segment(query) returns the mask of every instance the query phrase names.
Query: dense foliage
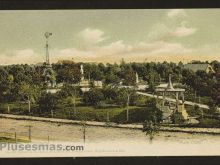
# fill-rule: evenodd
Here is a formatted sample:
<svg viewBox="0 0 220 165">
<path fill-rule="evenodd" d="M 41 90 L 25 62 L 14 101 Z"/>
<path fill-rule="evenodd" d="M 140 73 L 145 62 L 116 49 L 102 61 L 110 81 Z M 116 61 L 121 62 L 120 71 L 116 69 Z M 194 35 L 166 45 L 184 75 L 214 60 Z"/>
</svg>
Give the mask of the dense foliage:
<svg viewBox="0 0 220 165">
<path fill-rule="evenodd" d="M 220 64 L 218 61 L 214 61 L 209 64 L 213 66 L 215 73 L 208 73 L 201 71 L 194 72 L 183 68 L 183 64 L 180 62 L 179 64 L 166 62 L 160 63 L 149 62 L 139 63 L 134 62 L 128 63 L 123 62 L 119 64 L 108 64 L 84 63 L 84 75 L 85 79 L 96 80 L 102 80 L 104 83 L 104 89 L 101 90 L 95 89 L 88 92 L 83 95 L 83 100 L 86 105 L 96 105 L 104 100 L 110 103 L 114 103 L 122 106 L 126 106 L 127 98 L 129 92 L 124 89 L 118 89 L 117 86 L 119 84 L 132 86 L 136 86 L 136 72 L 145 84 L 149 84 L 149 90 L 154 91 L 156 85 L 160 83 L 164 83 L 168 81 L 168 75 L 172 73 L 172 81 L 175 83 L 182 83 L 189 93 L 196 93 L 198 96 L 211 98 L 209 106 L 215 107 L 220 105 Z M 43 75 L 44 65 L 40 66 L 36 65 L 18 65 L 0 66 L 0 102 L 17 102 L 30 100 L 32 102 L 38 102 L 44 98 L 42 92 L 45 88 Z M 80 80 L 80 63 L 76 63 L 72 61 L 62 61 L 52 65 L 53 69 L 56 73 L 56 77 L 57 83 L 70 84 L 78 83 Z M 70 87 L 64 86 L 62 91 L 59 93 L 58 97 L 63 98 L 69 96 L 73 97 L 72 92 L 73 94 L 74 89 Z M 137 101 L 137 96 L 130 91 L 130 105 L 135 105 Z M 81 91 L 77 88 L 78 93 Z"/>
</svg>

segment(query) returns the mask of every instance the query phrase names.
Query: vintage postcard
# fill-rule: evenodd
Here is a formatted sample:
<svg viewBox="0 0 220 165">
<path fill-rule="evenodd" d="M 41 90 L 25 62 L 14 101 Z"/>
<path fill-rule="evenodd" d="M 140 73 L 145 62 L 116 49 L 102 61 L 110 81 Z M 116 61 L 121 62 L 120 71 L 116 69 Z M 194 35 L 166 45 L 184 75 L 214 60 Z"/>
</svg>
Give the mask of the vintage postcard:
<svg viewBox="0 0 220 165">
<path fill-rule="evenodd" d="M 220 155 L 220 15 L 220 9 L 137 9 L 85 10 L 0 10 L 0 153 L 0 157 L 74 157 L 107 156 L 171 156 L 184 155 L 188 156 L 203 155 Z"/>
</svg>

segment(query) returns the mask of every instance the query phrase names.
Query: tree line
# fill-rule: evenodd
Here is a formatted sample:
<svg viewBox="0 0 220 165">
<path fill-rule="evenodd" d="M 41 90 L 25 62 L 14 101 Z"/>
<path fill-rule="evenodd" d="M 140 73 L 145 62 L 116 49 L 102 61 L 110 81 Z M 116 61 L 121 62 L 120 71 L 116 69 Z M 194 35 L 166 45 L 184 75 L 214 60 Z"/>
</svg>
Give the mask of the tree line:
<svg viewBox="0 0 220 165">
<path fill-rule="evenodd" d="M 194 92 L 201 96 L 207 96 L 213 99 L 209 100 L 213 106 L 219 106 L 220 102 L 220 62 L 216 61 L 212 61 L 210 64 L 214 67 L 215 73 L 207 73 L 204 71 L 199 71 L 195 72 L 183 68 L 183 63 L 179 62 L 178 64 L 170 62 L 171 63 L 166 62 L 158 63 L 153 62 L 135 63 L 137 62 L 127 63 L 123 61 L 119 64 L 115 63 L 114 64 L 92 63 L 76 63 L 72 61 L 62 61 L 51 65 L 56 74 L 56 79 L 57 83 L 72 84 L 80 82 L 81 77 L 80 70 L 80 65 L 83 64 L 84 68 L 84 78 L 92 80 L 103 80 L 104 86 L 111 85 L 118 85 L 121 81 L 123 85 L 136 86 L 136 72 L 144 83 L 148 84 L 151 91 L 154 91 L 156 85 L 168 81 L 168 75 L 172 73 L 172 81 L 178 83 L 182 83 L 189 91 Z M 24 101 L 29 99 L 33 102 L 37 101 L 42 94 L 42 90 L 46 88 L 43 75 L 44 65 L 40 66 L 24 64 L 26 65 L 16 65 L 0 66 L 0 102 Z M 118 90 L 116 95 L 113 91 L 111 96 L 107 96 L 105 91 L 105 97 L 113 100 L 122 91 Z M 104 93 L 93 90 L 98 94 L 94 96 L 98 101 Z M 88 104 L 92 94 L 91 92 L 86 94 L 88 102 Z"/>
</svg>

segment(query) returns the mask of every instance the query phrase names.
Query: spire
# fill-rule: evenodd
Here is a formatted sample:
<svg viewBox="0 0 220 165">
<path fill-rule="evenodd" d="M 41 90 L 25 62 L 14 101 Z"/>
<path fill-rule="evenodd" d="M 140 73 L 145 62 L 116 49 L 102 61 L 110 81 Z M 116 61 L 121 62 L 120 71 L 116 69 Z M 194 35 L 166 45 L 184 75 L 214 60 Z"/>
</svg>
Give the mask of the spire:
<svg viewBox="0 0 220 165">
<path fill-rule="evenodd" d="M 169 81 L 167 86 L 167 90 L 168 89 L 174 90 L 171 79 L 171 74 L 169 74 Z"/>
</svg>

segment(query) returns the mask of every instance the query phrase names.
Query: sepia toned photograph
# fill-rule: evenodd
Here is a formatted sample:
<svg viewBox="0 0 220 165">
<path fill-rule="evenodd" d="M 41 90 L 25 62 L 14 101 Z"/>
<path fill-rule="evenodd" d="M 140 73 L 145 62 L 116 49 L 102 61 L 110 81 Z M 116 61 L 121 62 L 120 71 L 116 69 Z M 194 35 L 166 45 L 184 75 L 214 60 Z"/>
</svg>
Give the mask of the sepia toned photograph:
<svg viewBox="0 0 220 165">
<path fill-rule="evenodd" d="M 220 29 L 220 9 L 105 9 L 93 10 L 86 9 L 82 10 L 0 10 L 0 157 L 71 157 L 124 156 L 173 156 L 220 155 Z"/>
</svg>

